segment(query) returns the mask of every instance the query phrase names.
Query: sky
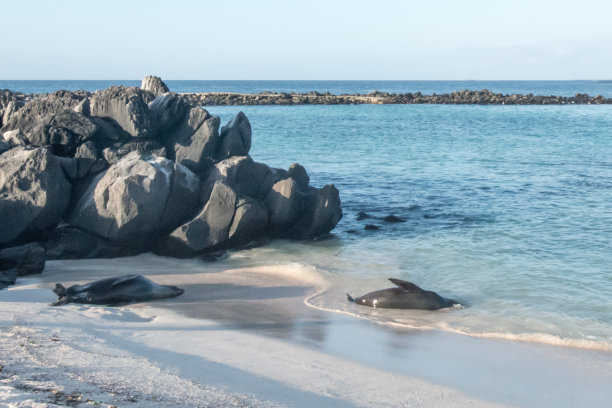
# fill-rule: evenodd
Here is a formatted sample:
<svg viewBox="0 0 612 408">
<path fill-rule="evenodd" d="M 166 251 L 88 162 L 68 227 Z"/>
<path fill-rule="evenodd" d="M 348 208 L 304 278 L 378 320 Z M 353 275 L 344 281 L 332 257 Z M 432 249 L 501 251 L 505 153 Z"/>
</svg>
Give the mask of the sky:
<svg viewBox="0 0 612 408">
<path fill-rule="evenodd" d="M 151 73 L 171 80 L 277 79 L 332 80 L 468 80 L 541 80 L 612 79 L 612 0 L 557 1 L 433 0 L 309 0 L 215 0 L 156 1 L 124 0 L 89 1 L 85 0 L 0 0 L 0 26 L 2 30 L 0 79 L 139 79 Z"/>
</svg>

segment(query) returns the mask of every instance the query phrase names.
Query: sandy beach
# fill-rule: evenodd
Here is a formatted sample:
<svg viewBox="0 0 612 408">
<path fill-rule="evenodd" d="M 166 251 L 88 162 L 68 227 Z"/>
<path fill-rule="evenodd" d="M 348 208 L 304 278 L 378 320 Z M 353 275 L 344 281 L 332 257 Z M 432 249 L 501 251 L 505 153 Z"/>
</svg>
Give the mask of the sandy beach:
<svg viewBox="0 0 612 408">
<path fill-rule="evenodd" d="M 606 406 L 612 394 L 612 357 L 610 353 L 527 343 L 475 338 L 442 331 L 422 331 L 394 328 L 349 316 L 310 308 L 305 300 L 325 288 L 325 283 L 313 270 L 294 264 L 225 270 L 219 264 L 146 256 L 108 260 L 51 261 L 41 276 L 22 278 L 17 285 L 0 292 L 1 359 L 0 402 L 8 407 L 89 406 L 151 407 L 172 405 L 181 406 L 265 407 L 452 406 Z M 50 307 L 56 296 L 49 290 L 55 282 L 76 283 L 127 273 L 141 273 L 158 283 L 178 285 L 186 290 L 185 295 L 174 299 L 116 307 L 73 305 Z"/>
</svg>

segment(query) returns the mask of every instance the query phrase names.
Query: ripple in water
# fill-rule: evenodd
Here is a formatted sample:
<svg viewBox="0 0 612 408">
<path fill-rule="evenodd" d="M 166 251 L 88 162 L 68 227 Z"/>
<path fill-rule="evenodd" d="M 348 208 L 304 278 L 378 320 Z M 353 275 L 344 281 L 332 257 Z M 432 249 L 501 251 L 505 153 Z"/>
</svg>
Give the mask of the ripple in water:
<svg viewBox="0 0 612 408">
<path fill-rule="evenodd" d="M 252 250 L 239 256 L 252 262 L 297 262 L 315 266 L 331 283 L 330 290 L 311 300 L 315 306 L 353 313 L 379 321 L 418 327 L 434 327 L 474 334 L 602 348 L 612 345 L 612 158 L 612 106 L 436 106 L 368 105 L 364 106 L 212 107 L 208 110 L 226 120 L 242 109 L 253 125 L 253 159 L 284 168 L 297 161 L 308 169 L 313 186 L 333 182 L 341 192 L 344 216 L 331 239 L 306 243 L 278 242 L 269 247 Z M 385 279 L 396 276 L 470 305 L 464 309 L 435 313 L 400 311 L 357 310 L 345 301 L 344 292 L 358 294 L 389 286 Z M 390 224 L 380 219 L 393 213 L 407 222 Z M 377 218 L 358 221 L 357 215 L 361 210 Z M 380 226 L 379 231 L 364 230 L 366 222 Z"/>
</svg>

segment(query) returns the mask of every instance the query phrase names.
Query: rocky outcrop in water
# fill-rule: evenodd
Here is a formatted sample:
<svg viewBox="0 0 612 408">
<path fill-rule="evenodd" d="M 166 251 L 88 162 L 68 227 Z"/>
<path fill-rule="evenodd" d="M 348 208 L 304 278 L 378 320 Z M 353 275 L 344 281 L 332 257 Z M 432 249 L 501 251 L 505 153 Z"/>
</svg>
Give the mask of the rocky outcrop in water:
<svg viewBox="0 0 612 408">
<path fill-rule="evenodd" d="M 179 94 L 171 93 L 159 78 L 147 77 L 142 88 L 113 87 L 93 93 L 60 91 L 50 94 L 25 96 L 7 91 L 0 91 L 0 104 L 4 118 L 0 140 L 0 283 L 9 285 L 24 270 L 32 271 L 44 264 L 44 259 L 68 259 L 123 256 L 148 251 L 171 256 L 198 256 L 271 238 L 314 239 L 324 236 L 333 229 L 342 216 L 339 193 L 333 185 L 317 188 L 310 186 L 308 173 L 301 165 L 294 164 L 287 170 L 271 168 L 255 161 L 248 155 L 252 140 L 251 124 L 242 112 L 222 127 L 219 119 Z"/>
<path fill-rule="evenodd" d="M 159 96 L 170 91 L 166 84 L 162 80 L 160 77 L 154 76 L 148 76 L 142 79 L 141 88 L 142 89 L 150 92 L 156 96 Z"/>
<path fill-rule="evenodd" d="M 550 95 L 497 94 L 485 89 L 479 91 L 469 90 L 456 91 L 449 94 L 440 94 L 424 95 L 420 92 L 399 94 L 375 91 L 368 94 L 349 94 L 333 95 L 328 92 L 324 93 L 313 91 L 307 93 L 267 92 L 256 94 L 214 93 L 190 93 L 182 95 L 191 103 L 206 106 L 239 105 L 327 105 L 350 104 L 469 104 L 492 105 L 555 105 L 588 104 L 612 104 L 612 98 L 605 98 L 600 95 L 593 97 L 586 94 L 577 94 L 571 97 Z"/>
</svg>

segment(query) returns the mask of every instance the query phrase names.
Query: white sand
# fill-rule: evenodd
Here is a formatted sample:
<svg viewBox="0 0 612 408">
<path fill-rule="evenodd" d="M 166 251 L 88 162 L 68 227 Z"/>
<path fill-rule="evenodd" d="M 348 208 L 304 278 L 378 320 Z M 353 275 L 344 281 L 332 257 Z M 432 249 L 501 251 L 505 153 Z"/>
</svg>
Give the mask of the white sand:
<svg viewBox="0 0 612 408">
<path fill-rule="evenodd" d="M 155 407 L 172 405 L 185 407 L 286 406 L 294 407 L 503 406 L 605 407 L 612 398 L 612 354 L 608 353 L 524 343 L 472 338 L 450 333 L 399 330 L 352 317 L 311 309 L 303 301 L 324 284 L 316 274 L 296 264 L 243 269 L 223 270 L 219 265 L 144 256 L 123 259 L 49 262 L 46 271 L 38 277 L 20 279 L 17 286 L 0 292 L 0 407 L 92 406 Z M 59 307 L 47 306 L 57 298 L 50 290 L 55 282 L 81 282 L 128 273 L 140 273 L 161 284 L 177 284 L 187 290 L 180 298 L 114 308 L 109 307 L 70 305 Z"/>
</svg>

